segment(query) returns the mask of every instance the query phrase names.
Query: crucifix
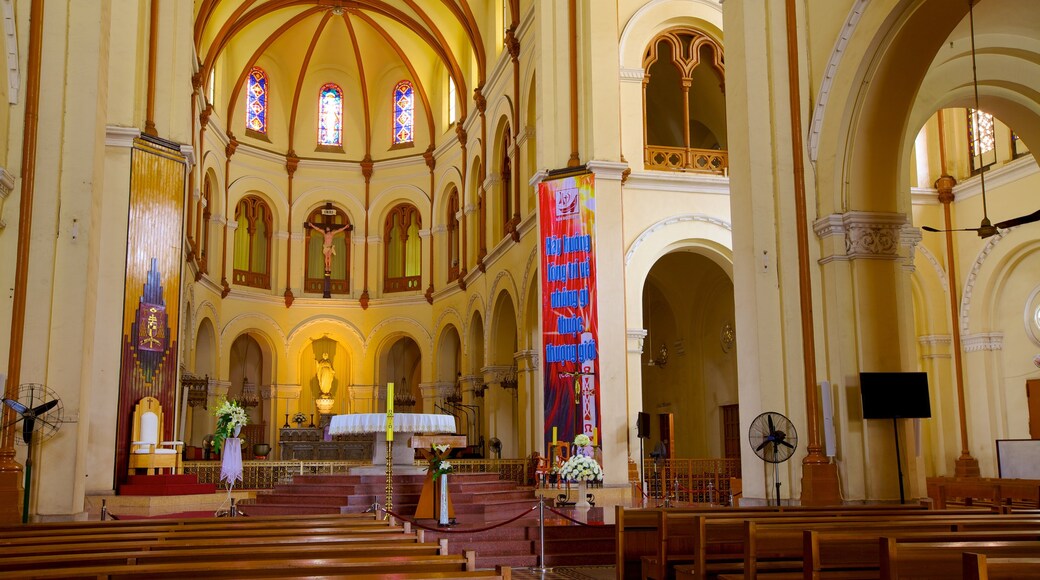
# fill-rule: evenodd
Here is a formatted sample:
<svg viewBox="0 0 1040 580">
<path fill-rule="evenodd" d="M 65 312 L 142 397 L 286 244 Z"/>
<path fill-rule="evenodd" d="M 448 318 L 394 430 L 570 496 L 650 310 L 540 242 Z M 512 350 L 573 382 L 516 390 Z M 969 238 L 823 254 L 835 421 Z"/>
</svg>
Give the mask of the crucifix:
<svg viewBox="0 0 1040 580">
<path fill-rule="evenodd" d="M 338 213 L 336 209 L 331 202 L 326 202 L 325 206 L 321 208 L 322 222 L 304 222 L 304 227 L 308 227 L 320 233 L 323 237 L 324 275 L 323 298 L 331 298 L 331 284 L 332 256 L 336 254 L 333 242 L 335 235 L 341 232 L 350 232 L 354 227 L 350 224 L 339 226 L 333 221 Z"/>
<path fill-rule="evenodd" d="M 569 377 L 573 377 L 575 416 L 574 437 L 582 432 L 582 424 L 583 422 L 581 400 L 582 378 L 586 376 L 594 376 L 595 372 L 589 372 L 583 371 L 580 367 L 573 371 L 561 371 L 557 374 L 560 378 Z"/>
</svg>

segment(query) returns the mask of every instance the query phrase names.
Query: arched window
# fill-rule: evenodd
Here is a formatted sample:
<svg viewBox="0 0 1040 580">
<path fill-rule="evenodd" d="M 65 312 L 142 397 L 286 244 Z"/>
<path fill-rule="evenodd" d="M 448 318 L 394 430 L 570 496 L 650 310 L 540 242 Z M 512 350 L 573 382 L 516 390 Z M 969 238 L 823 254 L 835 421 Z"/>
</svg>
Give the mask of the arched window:
<svg viewBox="0 0 1040 580">
<path fill-rule="evenodd" d="M 457 107 L 456 90 L 454 79 L 449 74 L 448 81 L 447 95 L 448 105 L 448 120 L 449 124 L 453 124 L 456 120 Z"/>
<path fill-rule="evenodd" d="M 336 84 L 327 83 L 320 88 L 319 99 L 318 144 L 324 146 L 333 146 L 337 147 L 342 145 L 342 120 L 343 114 L 342 91 Z"/>
<path fill-rule="evenodd" d="M 198 270 L 203 273 L 208 272 L 208 261 L 207 261 L 209 238 L 209 224 L 211 216 L 212 182 L 211 178 L 206 178 L 204 184 L 201 194 L 195 209 L 196 220 L 195 228 L 196 253 L 198 261 Z"/>
<path fill-rule="evenodd" d="M 968 134 L 969 156 L 971 163 L 971 170 L 974 174 L 996 162 L 995 145 L 995 130 L 994 117 L 990 114 L 980 110 L 968 109 Z"/>
<path fill-rule="evenodd" d="M 501 213 L 502 235 L 504 237 L 513 231 L 514 224 L 513 220 L 514 214 L 513 209 L 512 174 L 511 163 L 509 152 L 512 142 L 510 129 L 507 125 L 503 134 L 501 167 L 500 174 L 502 187 L 500 196 L 502 212 Z"/>
<path fill-rule="evenodd" d="M 460 274 L 460 224 L 458 215 L 460 210 L 459 193 L 457 188 L 453 188 L 449 196 L 447 204 L 447 214 L 445 222 L 447 226 L 448 268 L 448 274 L 447 278 L 449 282 L 456 280 Z"/>
<path fill-rule="evenodd" d="M 260 67 L 252 67 L 248 79 L 246 122 L 247 131 L 252 131 L 259 134 L 266 134 L 267 127 L 268 81 L 266 73 Z"/>
<path fill-rule="evenodd" d="M 235 245 L 234 250 L 233 275 L 234 283 L 257 288 L 270 289 L 270 253 L 272 230 L 272 214 L 267 204 L 260 198 L 254 195 L 248 195 L 236 205 L 235 218 L 237 225 L 234 236 Z"/>
<path fill-rule="evenodd" d="M 677 29 L 662 33 L 651 42 L 644 53 L 644 164 L 647 169 L 723 174 L 728 166 L 725 96 L 725 70 L 722 48 L 716 41 L 696 30 Z"/>
<path fill-rule="evenodd" d="M 330 292 L 334 294 L 345 294 L 349 293 L 350 251 L 350 219 L 344 211 L 334 206 L 317 207 L 308 217 L 307 222 L 332 233 L 330 259 L 331 272 L 330 279 Z M 307 226 L 305 243 L 306 258 L 305 292 L 323 293 L 324 289 L 325 258 L 324 253 L 325 234 Z M 335 214 L 330 215 L 322 210 L 331 210 Z"/>
<path fill-rule="evenodd" d="M 384 227 L 385 261 L 385 293 L 420 289 L 421 277 L 421 240 L 419 234 L 421 219 L 418 209 L 410 204 L 400 204 L 392 209 L 387 216 Z"/>
<path fill-rule="evenodd" d="M 393 107 L 394 112 L 393 123 L 393 145 L 411 144 L 414 140 L 414 95 L 412 83 L 407 80 L 401 80 L 395 87 L 393 93 L 394 102 Z"/>
</svg>

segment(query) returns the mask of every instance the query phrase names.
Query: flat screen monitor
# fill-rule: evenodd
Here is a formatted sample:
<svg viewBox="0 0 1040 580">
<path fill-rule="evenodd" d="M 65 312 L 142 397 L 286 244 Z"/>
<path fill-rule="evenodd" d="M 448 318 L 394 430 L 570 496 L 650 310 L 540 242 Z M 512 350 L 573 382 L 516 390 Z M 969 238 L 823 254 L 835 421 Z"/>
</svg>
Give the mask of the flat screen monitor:
<svg viewBox="0 0 1040 580">
<path fill-rule="evenodd" d="M 931 416 L 927 374 L 923 372 L 861 372 L 860 377 L 863 414 L 864 419 L 915 418 L 927 418 Z"/>
</svg>

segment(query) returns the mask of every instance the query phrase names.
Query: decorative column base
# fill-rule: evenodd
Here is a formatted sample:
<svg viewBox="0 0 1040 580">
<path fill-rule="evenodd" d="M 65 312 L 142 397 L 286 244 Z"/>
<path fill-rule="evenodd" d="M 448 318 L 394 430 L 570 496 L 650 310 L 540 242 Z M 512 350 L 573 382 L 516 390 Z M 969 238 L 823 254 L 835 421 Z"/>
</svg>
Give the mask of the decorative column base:
<svg viewBox="0 0 1040 580">
<path fill-rule="evenodd" d="M 965 455 L 958 458 L 955 462 L 955 477 L 966 478 L 976 478 L 980 477 L 980 467 L 977 459 L 969 455 Z"/>
<path fill-rule="evenodd" d="M 22 484 L 24 474 L 22 466 L 12 459 L 0 465 L 0 524 L 18 524 L 22 522 L 23 489 Z"/>
<path fill-rule="evenodd" d="M 837 470 L 837 466 L 832 463 L 802 463 L 801 496 L 800 501 L 802 505 L 841 505 L 842 501 L 840 493 Z"/>
<path fill-rule="evenodd" d="M 578 480 L 578 497 L 575 506 L 577 508 L 586 508 L 590 507 L 587 497 L 587 482 L 583 480 Z"/>
</svg>

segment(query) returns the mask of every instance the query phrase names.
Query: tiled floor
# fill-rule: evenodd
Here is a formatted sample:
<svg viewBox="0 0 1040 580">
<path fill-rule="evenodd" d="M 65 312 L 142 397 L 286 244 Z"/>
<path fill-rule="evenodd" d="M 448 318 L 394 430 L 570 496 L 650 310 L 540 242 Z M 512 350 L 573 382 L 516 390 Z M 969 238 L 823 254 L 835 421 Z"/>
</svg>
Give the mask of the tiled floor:
<svg viewBox="0 0 1040 580">
<path fill-rule="evenodd" d="M 613 580 L 616 576 L 614 566 L 589 566 L 587 567 L 556 567 L 545 572 L 541 572 L 535 569 L 515 569 L 511 571 L 513 579 L 528 580 Z"/>
</svg>

